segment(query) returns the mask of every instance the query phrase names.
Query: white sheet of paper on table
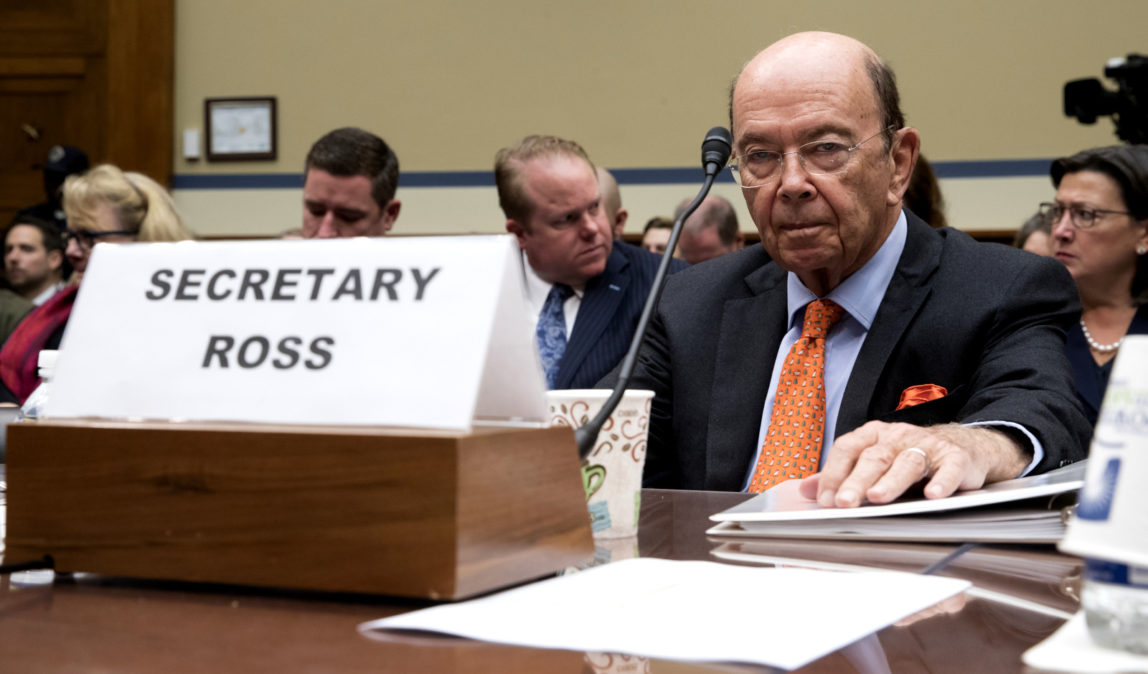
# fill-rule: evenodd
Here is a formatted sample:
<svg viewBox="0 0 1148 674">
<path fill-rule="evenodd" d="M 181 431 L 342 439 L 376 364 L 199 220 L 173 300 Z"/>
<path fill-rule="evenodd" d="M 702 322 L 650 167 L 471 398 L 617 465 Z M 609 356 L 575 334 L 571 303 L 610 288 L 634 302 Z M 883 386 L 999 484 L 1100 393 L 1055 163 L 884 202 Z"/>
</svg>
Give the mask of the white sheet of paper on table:
<svg viewBox="0 0 1148 674">
<path fill-rule="evenodd" d="M 507 644 L 593 652 L 618 652 L 672 660 L 752 663 L 794 669 L 969 588 L 967 581 L 887 571 L 844 573 L 803 569 L 750 568 L 707 562 L 688 562 L 635 558 L 544 581 L 472 601 L 429 608 L 362 624 L 359 631 L 371 637 L 381 630 L 424 630 Z"/>
</svg>

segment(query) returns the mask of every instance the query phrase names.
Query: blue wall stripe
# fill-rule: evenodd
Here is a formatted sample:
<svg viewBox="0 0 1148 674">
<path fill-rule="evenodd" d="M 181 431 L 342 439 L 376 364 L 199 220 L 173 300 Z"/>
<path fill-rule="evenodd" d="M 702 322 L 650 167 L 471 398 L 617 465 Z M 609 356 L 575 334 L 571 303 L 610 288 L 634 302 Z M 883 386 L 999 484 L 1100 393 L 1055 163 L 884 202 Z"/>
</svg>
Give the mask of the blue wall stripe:
<svg viewBox="0 0 1148 674">
<path fill-rule="evenodd" d="M 301 189 L 303 185 L 303 175 L 299 173 L 275 173 L 271 174 L 176 174 L 173 179 L 173 189 L 195 190 L 200 189 Z"/>
<path fill-rule="evenodd" d="M 1039 177 L 1048 178 L 1052 159 L 1027 159 L 1023 160 L 950 161 L 931 163 L 937 178 L 988 178 L 1011 177 Z"/>
<path fill-rule="evenodd" d="M 932 166 L 938 178 L 952 179 L 961 178 L 1047 177 L 1052 159 L 1027 159 L 1023 160 L 995 160 L 934 162 Z M 175 174 L 172 188 L 179 190 L 233 189 L 302 189 L 303 175 L 298 173 L 269 173 L 265 174 Z M 429 188 L 494 187 L 493 171 L 424 171 L 420 172 L 402 172 L 399 188 Z M 701 167 L 671 167 L 667 168 L 628 168 L 610 169 L 620 184 L 628 185 L 690 184 L 702 181 Z M 728 172 L 723 171 L 718 177 L 718 182 L 733 182 Z"/>
</svg>

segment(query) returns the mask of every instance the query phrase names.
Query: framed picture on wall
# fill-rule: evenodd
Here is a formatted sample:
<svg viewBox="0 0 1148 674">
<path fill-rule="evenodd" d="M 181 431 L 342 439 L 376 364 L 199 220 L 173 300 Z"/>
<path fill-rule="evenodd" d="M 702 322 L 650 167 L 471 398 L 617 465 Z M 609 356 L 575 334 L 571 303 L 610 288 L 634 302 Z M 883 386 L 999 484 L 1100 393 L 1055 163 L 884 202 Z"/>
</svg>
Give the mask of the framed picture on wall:
<svg viewBox="0 0 1148 674">
<path fill-rule="evenodd" d="M 208 161 L 242 161 L 275 160 L 277 156 L 277 117 L 275 97 L 241 97 L 237 98 L 213 98 L 205 99 L 206 156 Z"/>
</svg>

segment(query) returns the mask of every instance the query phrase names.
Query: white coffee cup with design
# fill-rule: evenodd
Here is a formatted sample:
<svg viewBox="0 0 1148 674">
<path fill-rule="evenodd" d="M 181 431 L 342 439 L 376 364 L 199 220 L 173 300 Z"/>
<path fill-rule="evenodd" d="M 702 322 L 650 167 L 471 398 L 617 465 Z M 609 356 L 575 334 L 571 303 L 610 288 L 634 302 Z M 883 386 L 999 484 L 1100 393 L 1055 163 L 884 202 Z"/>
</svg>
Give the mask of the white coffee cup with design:
<svg viewBox="0 0 1148 674">
<path fill-rule="evenodd" d="M 624 396 L 599 433 L 592 450 L 582 464 L 582 475 L 594 537 L 599 538 L 618 538 L 634 536 L 637 532 L 642 476 L 646 454 L 651 406 L 654 392 L 646 390 L 626 390 Z M 578 428 L 595 417 L 613 391 L 604 389 L 572 389 L 547 391 L 548 421 L 550 426 L 566 426 Z"/>
</svg>

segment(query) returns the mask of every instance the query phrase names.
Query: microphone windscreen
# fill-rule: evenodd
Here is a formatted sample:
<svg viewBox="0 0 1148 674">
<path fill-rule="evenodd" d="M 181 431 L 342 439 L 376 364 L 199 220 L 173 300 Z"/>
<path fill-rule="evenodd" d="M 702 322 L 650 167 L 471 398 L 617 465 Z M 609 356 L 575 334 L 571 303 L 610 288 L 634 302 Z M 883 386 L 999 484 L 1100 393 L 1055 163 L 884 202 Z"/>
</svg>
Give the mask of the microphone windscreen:
<svg viewBox="0 0 1148 674">
<path fill-rule="evenodd" d="M 711 129 L 707 132 L 702 144 L 702 163 L 704 167 L 712 163 L 716 164 L 718 169 L 724 168 L 732 152 L 732 139 L 729 130 L 724 127 L 718 126 Z"/>
</svg>

